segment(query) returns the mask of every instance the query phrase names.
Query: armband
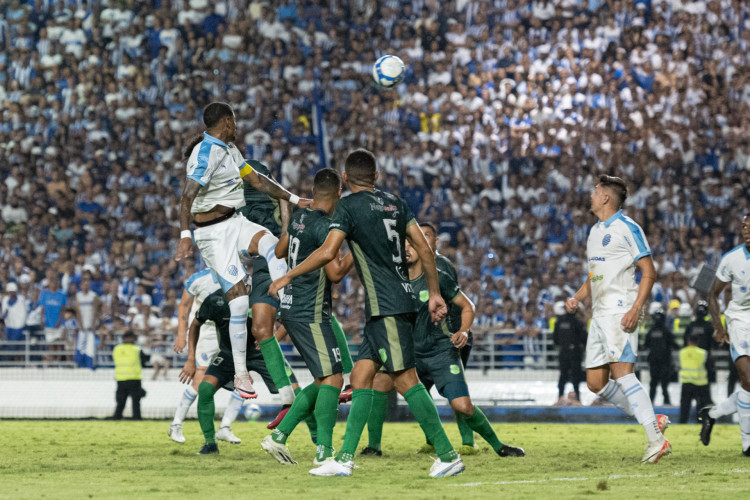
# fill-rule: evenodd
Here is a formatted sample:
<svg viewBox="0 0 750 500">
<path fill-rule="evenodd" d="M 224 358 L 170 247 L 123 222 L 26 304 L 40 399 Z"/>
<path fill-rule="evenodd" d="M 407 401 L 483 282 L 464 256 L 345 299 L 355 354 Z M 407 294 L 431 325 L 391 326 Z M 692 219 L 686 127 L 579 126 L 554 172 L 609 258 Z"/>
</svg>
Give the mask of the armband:
<svg viewBox="0 0 750 500">
<path fill-rule="evenodd" d="M 240 170 L 240 177 L 244 177 L 252 172 L 253 172 L 253 168 L 248 164 L 246 163 Z"/>
</svg>

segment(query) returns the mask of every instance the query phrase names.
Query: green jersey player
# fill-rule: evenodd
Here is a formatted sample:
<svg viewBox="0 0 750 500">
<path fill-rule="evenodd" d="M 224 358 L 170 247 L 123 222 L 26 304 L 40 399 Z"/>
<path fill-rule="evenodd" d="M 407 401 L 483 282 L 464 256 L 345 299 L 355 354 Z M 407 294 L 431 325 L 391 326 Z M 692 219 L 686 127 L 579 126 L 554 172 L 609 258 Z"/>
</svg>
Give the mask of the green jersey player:
<svg viewBox="0 0 750 500">
<path fill-rule="evenodd" d="M 321 465 L 324 460 L 332 455 L 332 434 L 336 419 L 339 396 L 343 383 L 343 358 L 350 358 L 347 344 L 339 345 L 331 320 L 331 281 L 338 282 L 348 273 L 354 263 L 350 253 L 341 259 L 335 259 L 321 269 L 295 277 L 286 287 L 281 307 L 281 321 L 311 372 L 315 380 L 298 395 L 290 410 L 271 436 L 267 436 L 261 444 L 264 449 L 281 463 L 286 463 L 292 457 L 285 445 L 289 436 L 302 418 L 313 412 L 318 423 L 316 465 Z M 288 268 L 293 269 L 323 244 L 328 234 L 332 214 L 339 200 L 341 191 L 341 178 L 335 170 L 324 169 L 315 174 L 312 207 L 294 212 L 286 233 L 281 238 L 276 250 L 277 257 L 288 257 Z"/>
<path fill-rule="evenodd" d="M 336 258 L 345 238 L 352 252 L 359 277 L 365 289 L 365 304 L 366 322 L 358 359 L 351 374 L 352 400 L 343 446 L 335 459 L 329 458 L 318 468 L 311 470 L 311 474 L 321 476 L 349 476 L 354 468 L 353 457 L 372 405 L 373 395 L 373 380 L 380 367 L 385 367 L 396 388 L 404 397 L 416 419 L 435 446 L 438 457 L 430 470 L 430 477 L 454 476 L 464 470 L 463 463 L 446 436 L 433 401 L 417 377 L 412 331 L 415 316 L 414 297 L 408 278 L 404 243 L 408 239 L 422 260 L 428 285 L 428 307 L 433 321 L 441 321 L 448 310 L 440 294 L 434 255 L 406 203 L 398 197 L 374 188 L 377 177 L 375 157 L 370 151 L 356 149 L 346 158 L 344 178 L 353 193 L 340 201 L 334 212 L 328 236 L 322 246 L 283 277 L 273 282 L 268 292 L 274 294 L 296 277 L 319 269 Z"/>
</svg>

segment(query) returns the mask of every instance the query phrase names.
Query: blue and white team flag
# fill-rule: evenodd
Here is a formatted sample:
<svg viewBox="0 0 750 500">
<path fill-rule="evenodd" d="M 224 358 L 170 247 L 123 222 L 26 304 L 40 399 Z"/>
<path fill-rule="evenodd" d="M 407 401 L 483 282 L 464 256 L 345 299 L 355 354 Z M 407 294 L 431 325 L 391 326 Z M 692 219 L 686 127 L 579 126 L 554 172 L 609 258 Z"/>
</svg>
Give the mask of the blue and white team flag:
<svg viewBox="0 0 750 500">
<path fill-rule="evenodd" d="M 76 345 L 76 350 L 74 360 L 78 367 L 83 367 L 92 369 L 95 369 L 96 345 L 96 337 L 94 331 L 79 331 L 77 336 Z"/>
</svg>

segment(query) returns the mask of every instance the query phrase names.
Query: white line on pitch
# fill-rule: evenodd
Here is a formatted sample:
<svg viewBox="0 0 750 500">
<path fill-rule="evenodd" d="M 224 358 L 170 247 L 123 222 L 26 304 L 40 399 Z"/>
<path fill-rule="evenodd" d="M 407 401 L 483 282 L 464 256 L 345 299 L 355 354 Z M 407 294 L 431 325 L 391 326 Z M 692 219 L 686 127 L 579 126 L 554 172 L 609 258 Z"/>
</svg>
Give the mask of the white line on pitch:
<svg viewBox="0 0 750 500">
<path fill-rule="evenodd" d="M 524 484 L 536 484 L 550 482 L 562 482 L 585 481 L 598 479 L 602 478 L 592 478 L 580 477 L 578 478 L 555 478 L 535 480 L 502 481 L 494 482 L 481 482 L 457 484 L 450 484 L 450 486 L 459 487 L 470 487 L 486 485 L 501 485 Z M 611 475 L 605 478 L 609 480 L 622 479 L 650 478 L 664 476 L 664 474 L 635 474 L 633 475 Z M 678 476 L 692 474 L 697 476 L 705 473 L 698 473 L 688 470 L 684 470 L 667 475 Z M 742 473 L 750 472 L 750 470 L 738 469 L 724 470 L 723 474 Z"/>
</svg>

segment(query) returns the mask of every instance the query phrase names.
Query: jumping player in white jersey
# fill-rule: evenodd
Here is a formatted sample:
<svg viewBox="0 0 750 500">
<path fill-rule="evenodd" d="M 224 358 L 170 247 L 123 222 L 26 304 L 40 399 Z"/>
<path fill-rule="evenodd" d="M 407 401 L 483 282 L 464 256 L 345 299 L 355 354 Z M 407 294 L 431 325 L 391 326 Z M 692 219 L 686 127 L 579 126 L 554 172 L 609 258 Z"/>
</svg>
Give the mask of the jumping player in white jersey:
<svg viewBox="0 0 750 500">
<path fill-rule="evenodd" d="M 627 186 L 621 178 L 602 175 L 591 196 L 591 211 L 600 221 L 591 228 L 587 244 L 588 277 L 579 290 L 565 303 L 568 313 L 574 313 L 582 300 L 590 296 L 592 300 L 592 318 L 588 336 L 586 351 L 587 385 L 589 389 L 637 419 L 645 428 L 648 439 L 648 446 L 642 462 L 656 463 L 663 456 L 671 453 L 671 445 L 663 434 L 669 422 L 666 416 L 655 415 L 651 400 L 634 373 L 638 341 L 637 327 L 643 306 L 651 291 L 656 275 L 649 246 L 640 226 L 622 213 L 621 208 L 627 196 Z M 641 270 L 640 284 L 635 284 L 635 266 Z"/>
<path fill-rule="evenodd" d="M 245 254 L 264 256 L 267 261 L 272 280 L 277 279 L 286 273 L 286 264 L 284 260 L 276 258 L 274 252 L 278 239 L 263 227 L 250 221 L 235 211 L 245 204 L 243 193 L 243 181 L 248 182 L 259 191 L 267 193 L 274 198 L 303 206 L 309 206 L 311 200 L 300 200 L 271 179 L 254 171 L 246 162 L 234 144 L 236 130 L 235 115 L 230 105 L 214 101 L 203 110 L 203 119 L 206 129 L 202 138 L 194 141 L 187 149 L 187 177 L 181 198 L 180 215 L 181 234 L 176 257 L 178 261 L 187 257 L 193 252 L 190 228 L 191 217 L 197 228 L 193 236 L 203 259 L 216 277 L 229 303 L 231 317 L 229 329 L 236 374 L 234 385 L 240 395 L 246 398 L 257 398 L 245 363 L 247 344 L 246 316 L 249 304 L 244 278 L 247 273 L 239 258 Z M 294 399 L 278 342 L 264 342 L 262 353 L 275 384 L 291 394 L 281 394 L 282 399 Z M 267 338 L 255 338 L 260 343 Z"/>
<path fill-rule="evenodd" d="M 716 273 L 716 278 L 708 295 L 708 306 L 715 332 L 713 337 L 716 342 L 729 343 L 731 356 L 739 375 L 741 388 L 722 402 L 713 407 L 707 407 L 700 410 L 699 419 L 702 425 L 700 437 L 703 444 L 709 445 L 711 431 L 717 418 L 737 412 L 740 426 L 743 454 L 750 457 L 750 213 L 743 217 L 741 231 L 743 243 L 724 255 Z M 726 317 L 727 327 L 722 324 L 718 298 L 731 283 L 731 299 L 724 313 Z"/>
<path fill-rule="evenodd" d="M 183 391 L 168 432 L 169 437 L 176 442 L 184 444 L 185 440 L 182 430 L 182 426 L 189 408 L 197 398 L 199 385 L 213 357 L 219 349 L 218 340 L 215 325 L 212 321 L 206 321 L 200 328 L 200 336 L 196 348 L 196 370 L 191 385 Z M 178 327 L 174 347 L 175 352 L 182 353 L 187 343 L 187 331 L 190 318 L 194 318 L 196 313 L 208 295 L 220 288 L 218 281 L 208 268 L 191 275 L 186 282 L 178 309 Z M 234 444 L 242 442 L 231 432 L 231 428 L 222 427 L 216 437 Z"/>
</svg>

